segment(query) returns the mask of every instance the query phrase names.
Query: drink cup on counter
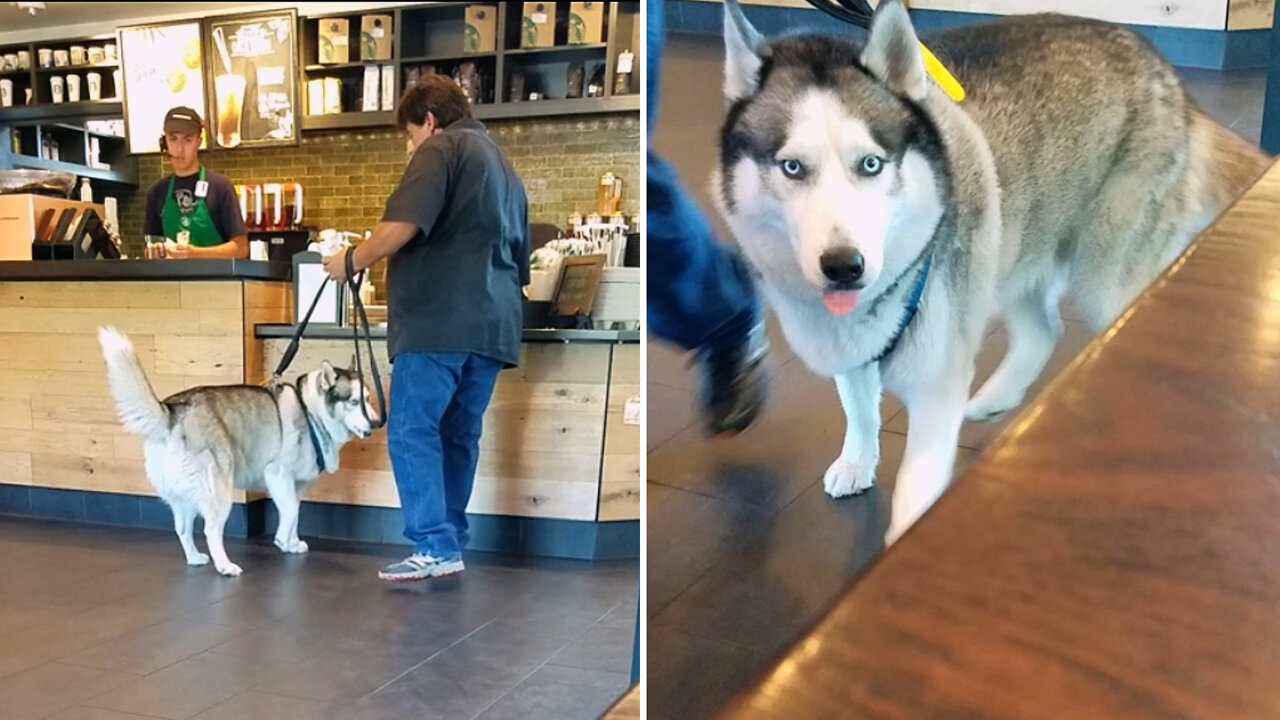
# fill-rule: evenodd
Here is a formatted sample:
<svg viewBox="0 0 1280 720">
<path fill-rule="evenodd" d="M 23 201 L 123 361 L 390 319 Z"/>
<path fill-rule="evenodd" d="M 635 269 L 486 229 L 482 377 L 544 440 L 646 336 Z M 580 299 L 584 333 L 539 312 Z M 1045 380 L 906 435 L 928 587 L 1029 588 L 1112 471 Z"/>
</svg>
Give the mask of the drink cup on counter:
<svg viewBox="0 0 1280 720">
<path fill-rule="evenodd" d="M 0 79 L 0 107 L 11 107 L 13 103 L 13 97 L 14 87 L 12 79 Z"/>
<path fill-rule="evenodd" d="M 117 45 L 114 43 L 107 43 L 104 47 L 104 53 L 106 61 L 115 61 L 117 58 Z"/>
<path fill-rule="evenodd" d="M 81 79 L 79 75 L 71 74 L 65 78 L 68 102 L 79 102 L 81 99 Z"/>
<path fill-rule="evenodd" d="M 64 79 L 60 76 L 54 76 L 50 78 L 50 82 L 52 95 L 52 101 L 55 103 L 62 103 L 64 99 Z"/>
<path fill-rule="evenodd" d="M 18 58 L 17 53 L 8 53 L 3 56 L 3 70 L 14 70 L 18 69 Z"/>
<path fill-rule="evenodd" d="M 67 50 L 59 49 L 53 51 L 54 66 L 59 67 L 65 67 L 69 65 L 70 61 L 69 53 Z"/>
<path fill-rule="evenodd" d="M 166 257 L 165 248 L 165 240 L 164 236 L 150 235 L 144 236 L 144 258 L 149 259 L 163 259 Z"/>
<path fill-rule="evenodd" d="M 26 50 L 21 50 L 17 52 L 18 62 L 18 69 L 23 70 L 30 69 L 31 65 L 31 61 L 30 52 Z"/>
<path fill-rule="evenodd" d="M 46 48 L 40 48 L 37 53 L 39 68 L 48 68 L 53 66 L 53 50 Z"/>
<path fill-rule="evenodd" d="M 101 76 L 99 73 L 91 72 L 86 75 L 87 92 L 89 100 L 101 100 Z"/>
<path fill-rule="evenodd" d="M 105 54 L 103 48 L 100 46 L 92 46 L 88 48 L 87 58 L 89 63 L 95 65 L 103 63 L 105 59 Z"/>
<path fill-rule="evenodd" d="M 255 240 L 250 242 L 250 259 L 258 261 L 268 261 L 268 251 L 267 242 L 262 240 Z"/>
<path fill-rule="evenodd" d="M 87 52 L 85 46 L 72 46 L 70 49 L 70 63 L 77 66 L 86 64 L 87 58 Z"/>
</svg>

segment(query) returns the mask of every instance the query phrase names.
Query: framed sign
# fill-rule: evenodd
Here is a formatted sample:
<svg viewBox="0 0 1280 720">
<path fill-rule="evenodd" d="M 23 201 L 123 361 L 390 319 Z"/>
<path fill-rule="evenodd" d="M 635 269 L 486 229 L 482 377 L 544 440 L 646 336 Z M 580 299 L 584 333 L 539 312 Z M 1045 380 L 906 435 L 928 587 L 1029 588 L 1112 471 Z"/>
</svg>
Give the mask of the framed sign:
<svg viewBox="0 0 1280 720">
<path fill-rule="evenodd" d="M 164 117 L 169 109 L 180 106 L 188 107 L 207 115 L 201 32 L 201 24 L 199 20 L 121 28 L 117 34 L 121 55 L 121 68 L 124 85 L 122 96 L 128 150 L 132 154 L 159 153 Z M 207 131 L 200 147 L 208 147 L 209 135 Z"/>
<path fill-rule="evenodd" d="M 552 302 L 552 312 L 561 317 L 584 316 L 590 314 L 604 266 L 605 256 L 601 254 L 581 256 L 570 256 L 563 258 L 561 278 Z"/>
<path fill-rule="evenodd" d="M 213 121 L 209 125 L 212 144 L 218 148 L 228 148 L 273 145 L 296 145 L 300 142 L 297 110 L 299 100 L 297 22 L 296 9 L 291 8 L 263 13 L 217 17 L 206 20 L 207 62 L 209 66 L 207 90 L 213 101 Z"/>
</svg>

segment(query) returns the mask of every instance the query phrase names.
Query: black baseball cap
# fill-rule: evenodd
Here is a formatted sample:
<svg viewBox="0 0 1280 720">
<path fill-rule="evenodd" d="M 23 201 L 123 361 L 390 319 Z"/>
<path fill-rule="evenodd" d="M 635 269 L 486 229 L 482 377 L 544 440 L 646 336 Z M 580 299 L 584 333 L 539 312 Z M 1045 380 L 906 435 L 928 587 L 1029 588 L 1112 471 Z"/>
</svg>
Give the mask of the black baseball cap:
<svg viewBox="0 0 1280 720">
<path fill-rule="evenodd" d="M 199 114 L 193 109 L 186 107 L 176 107 L 171 109 L 166 113 L 163 124 L 163 132 L 167 133 L 174 132 L 197 135 L 203 130 L 203 123 Z"/>
</svg>

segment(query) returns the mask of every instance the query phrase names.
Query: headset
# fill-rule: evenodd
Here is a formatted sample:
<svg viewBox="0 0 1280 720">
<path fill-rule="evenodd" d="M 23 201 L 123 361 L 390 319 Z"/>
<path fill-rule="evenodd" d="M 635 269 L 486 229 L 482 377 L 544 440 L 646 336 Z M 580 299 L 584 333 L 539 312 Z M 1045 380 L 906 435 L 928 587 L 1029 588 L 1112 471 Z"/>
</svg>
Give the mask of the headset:
<svg viewBox="0 0 1280 720">
<path fill-rule="evenodd" d="M 162 133 L 159 139 L 159 148 L 161 152 L 166 155 L 170 155 L 167 143 L 166 134 Z M 196 118 L 200 126 L 200 135 L 203 135 L 205 127 L 202 119 Z"/>
</svg>

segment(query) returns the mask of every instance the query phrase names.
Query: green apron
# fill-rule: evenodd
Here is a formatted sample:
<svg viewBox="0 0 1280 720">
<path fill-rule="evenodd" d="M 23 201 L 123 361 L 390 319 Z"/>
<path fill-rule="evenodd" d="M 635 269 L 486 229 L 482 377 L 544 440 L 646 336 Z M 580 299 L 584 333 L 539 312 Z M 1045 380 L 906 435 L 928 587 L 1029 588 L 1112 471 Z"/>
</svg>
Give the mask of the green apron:
<svg viewBox="0 0 1280 720">
<path fill-rule="evenodd" d="M 183 214 L 174 198 L 176 175 L 170 180 L 162 213 L 162 228 L 166 238 L 176 240 L 181 229 L 190 232 L 190 245 L 197 247 L 210 247 L 223 244 L 227 240 L 219 234 L 207 209 L 204 197 L 197 197 L 194 209 L 189 213 Z M 205 169 L 200 166 L 198 181 L 205 182 Z"/>
</svg>

